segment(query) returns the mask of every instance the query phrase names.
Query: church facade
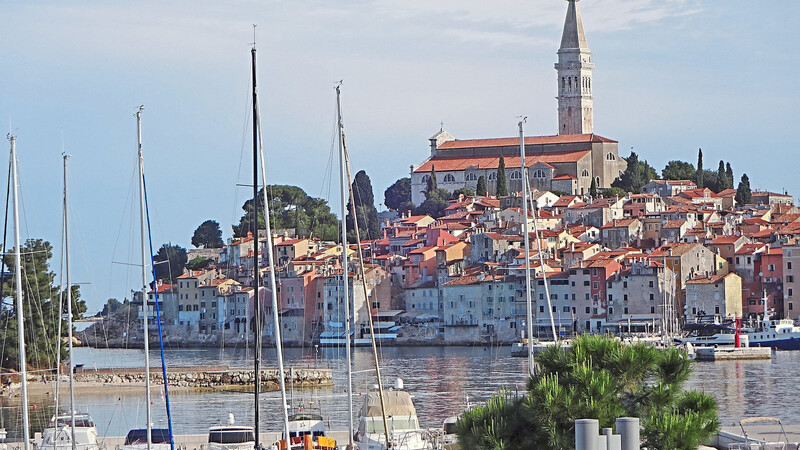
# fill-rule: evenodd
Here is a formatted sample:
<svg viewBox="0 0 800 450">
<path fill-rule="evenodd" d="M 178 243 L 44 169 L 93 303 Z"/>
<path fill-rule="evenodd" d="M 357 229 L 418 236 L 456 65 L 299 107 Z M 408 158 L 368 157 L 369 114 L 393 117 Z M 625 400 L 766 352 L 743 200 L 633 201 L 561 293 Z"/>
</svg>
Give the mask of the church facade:
<svg viewBox="0 0 800 450">
<path fill-rule="evenodd" d="M 558 97 L 558 135 L 525 137 L 526 172 L 532 189 L 563 191 L 574 195 L 587 194 L 594 179 L 598 188 L 607 188 L 628 166 L 619 156 L 617 141 L 593 134 L 592 71 L 594 66 L 586 40 L 577 0 L 568 0 L 568 7 L 556 65 Z M 509 192 L 521 192 L 523 172 L 521 165 L 519 138 L 478 139 L 458 140 L 443 129 L 430 138 L 430 156 L 422 164 L 411 166 L 412 203 L 419 205 L 426 199 L 424 195 L 430 175 L 435 174 L 438 187 L 452 192 L 461 188 L 476 189 L 479 176 L 486 180 L 489 195 L 495 195 L 500 157 L 504 157 L 505 171 Z"/>
</svg>

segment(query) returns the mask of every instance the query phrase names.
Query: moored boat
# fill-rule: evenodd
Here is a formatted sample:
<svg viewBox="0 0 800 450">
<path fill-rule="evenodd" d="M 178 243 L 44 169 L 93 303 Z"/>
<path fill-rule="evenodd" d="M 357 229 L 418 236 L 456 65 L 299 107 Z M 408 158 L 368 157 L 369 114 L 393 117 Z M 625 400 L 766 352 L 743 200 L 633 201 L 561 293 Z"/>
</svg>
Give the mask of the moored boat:
<svg viewBox="0 0 800 450">
<path fill-rule="evenodd" d="M 94 450 L 99 448 L 97 440 L 98 432 L 95 424 L 89 414 L 75 413 L 74 416 L 75 425 L 74 434 L 71 426 L 72 420 L 72 415 L 68 414 L 53 417 L 43 432 L 41 442 L 37 448 L 41 450 L 71 450 L 74 448 L 78 450 Z M 75 440 L 74 447 L 72 440 L 73 434 Z"/>
</svg>

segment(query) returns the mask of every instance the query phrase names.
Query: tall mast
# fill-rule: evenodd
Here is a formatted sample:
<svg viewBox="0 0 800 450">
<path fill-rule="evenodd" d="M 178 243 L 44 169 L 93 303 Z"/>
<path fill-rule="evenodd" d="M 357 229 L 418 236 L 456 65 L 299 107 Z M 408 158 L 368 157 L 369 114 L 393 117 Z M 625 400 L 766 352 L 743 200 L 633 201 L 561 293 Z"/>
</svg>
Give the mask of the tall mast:
<svg viewBox="0 0 800 450">
<path fill-rule="evenodd" d="M 290 441 L 287 395 L 284 376 L 284 365 L 278 308 L 278 302 L 276 280 L 275 272 L 276 270 L 272 240 L 269 201 L 267 197 L 266 186 L 267 186 L 265 158 L 263 148 L 263 141 L 261 138 L 260 113 L 257 102 L 253 117 L 257 117 L 253 125 L 257 127 L 258 133 L 258 151 L 260 157 L 262 186 L 264 187 L 264 210 L 268 263 L 270 268 L 269 274 L 269 278 L 272 301 L 274 333 L 275 342 L 277 353 L 279 375 L 279 383 L 281 391 L 283 404 L 282 408 L 284 423 L 284 431 L 287 441 L 287 446 Z M 257 163 L 254 158 L 254 165 Z M 257 183 L 254 178 L 254 185 Z M 257 91 L 253 91 L 257 96 Z"/>
<path fill-rule="evenodd" d="M 69 244 L 69 229 L 68 196 L 67 161 L 70 155 L 63 154 L 64 193 L 64 255 L 66 270 L 66 293 L 68 324 L 69 374 L 70 417 L 71 425 L 71 438 L 72 450 L 76 450 L 77 446 L 75 438 L 75 407 L 73 363 L 73 324 L 70 267 Z M 55 412 L 57 417 L 58 411 Z M 59 310 L 59 317 L 61 312 Z"/>
<path fill-rule="evenodd" d="M 520 147 L 521 165 L 523 185 L 522 189 L 523 193 L 523 225 L 525 256 L 525 275 L 526 297 L 526 309 L 527 313 L 526 318 L 527 325 L 526 330 L 528 341 L 528 358 L 529 374 L 533 376 L 534 370 L 533 333 L 533 307 L 531 295 L 530 254 L 529 229 L 528 222 L 528 180 L 526 172 L 523 125 L 526 119 L 523 117 L 519 122 Z"/>
<path fill-rule="evenodd" d="M 545 290 L 545 294 L 548 306 L 549 315 L 554 342 L 558 343 L 558 338 L 555 325 L 552 306 L 546 272 L 544 268 L 545 263 L 543 255 L 537 221 L 538 217 L 537 213 L 537 209 L 531 202 L 531 207 L 533 211 L 533 221 L 535 238 L 536 238 L 538 258 L 540 263 L 540 269 L 542 274 L 542 278 Z M 524 118 L 519 122 L 520 142 L 520 149 L 522 158 L 523 190 L 523 195 L 527 195 L 531 196 L 530 186 L 524 163 L 524 137 L 523 124 L 525 120 Z M 529 341 L 529 357 L 532 353 L 532 345 Z M 524 222 L 527 223 L 527 215 Z"/>
<path fill-rule="evenodd" d="M 349 448 L 354 448 L 353 436 L 354 422 L 352 376 L 351 335 L 351 318 L 349 288 L 347 245 L 346 215 L 347 201 L 347 186 L 349 182 L 345 168 L 345 155 L 344 130 L 341 109 L 340 88 L 342 83 L 338 83 L 335 87 L 336 93 L 338 134 L 339 134 L 341 205 L 341 218 L 342 270 L 343 301 L 345 306 L 345 334 L 347 366 L 347 381 L 349 424 L 348 434 L 349 442 Z"/>
<path fill-rule="evenodd" d="M 23 427 L 24 450 L 28 450 L 30 443 L 29 418 L 27 391 L 27 377 L 26 358 L 24 338 L 24 320 L 23 313 L 21 263 L 21 250 L 19 216 L 18 184 L 17 161 L 14 135 L 9 134 L 9 138 L 11 147 L 11 156 L 13 187 L 15 244 L 16 251 L 14 252 L 16 301 L 18 328 L 18 337 L 21 384 L 22 393 Z"/>
<path fill-rule="evenodd" d="M 256 49 L 254 44 L 251 50 L 252 80 L 253 136 L 253 214 L 252 219 L 253 253 L 254 317 L 254 392 L 254 415 L 255 449 L 260 450 L 260 426 L 259 401 L 260 388 L 261 340 L 261 316 L 259 290 L 258 243 L 258 167 L 257 163 L 258 133 L 257 118 L 258 112 L 256 78 Z M 282 374 L 278 377 L 282 379 Z"/>
<path fill-rule="evenodd" d="M 146 402 L 146 423 L 147 449 L 151 450 L 152 440 L 151 409 L 150 376 L 149 341 L 149 331 L 148 306 L 146 297 L 147 287 L 147 254 L 146 245 L 147 241 L 146 232 L 146 221 L 144 175 L 144 166 L 142 146 L 141 117 L 144 107 L 141 105 L 136 113 L 137 125 L 137 137 L 139 180 L 140 206 L 140 228 L 141 240 L 142 296 L 143 310 L 144 318 L 143 325 L 145 368 Z"/>
</svg>

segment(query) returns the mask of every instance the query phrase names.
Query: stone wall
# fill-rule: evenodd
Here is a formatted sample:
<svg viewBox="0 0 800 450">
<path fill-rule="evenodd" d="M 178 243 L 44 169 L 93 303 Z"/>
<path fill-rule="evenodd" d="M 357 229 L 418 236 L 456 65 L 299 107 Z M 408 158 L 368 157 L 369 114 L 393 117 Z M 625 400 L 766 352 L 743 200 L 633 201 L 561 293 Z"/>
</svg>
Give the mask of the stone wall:
<svg viewBox="0 0 800 450">
<path fill-rule="evenodd" d="M 252 370 L 227 369 L 223 370 L 197 371 L 167 371 L 168 386 L 189 387 L 204 387 L 247 386 L 252 385 L 254 381 L 254 375 Z M 90 371 L 76 374 L 76 380 L 118 385 L 144 383 L 145 375 L 143 371 L 127 371 L 123 369 Z M 331 369 L 323 368 L 303 368 L 293 370 L 294 377 L 293 382 L 295 386 L 304 387 L 329 386 L 333 385 Z M 261 384 L 278 384 L 278 369 L 267 369 L 260 372 Z M 151 384 L 163 384 L 161 372 L 152 371 L 150 375 Z M 290 372 L 287 368 L 285 372 L 285 382 L 290 383 Z"/>
</svg>

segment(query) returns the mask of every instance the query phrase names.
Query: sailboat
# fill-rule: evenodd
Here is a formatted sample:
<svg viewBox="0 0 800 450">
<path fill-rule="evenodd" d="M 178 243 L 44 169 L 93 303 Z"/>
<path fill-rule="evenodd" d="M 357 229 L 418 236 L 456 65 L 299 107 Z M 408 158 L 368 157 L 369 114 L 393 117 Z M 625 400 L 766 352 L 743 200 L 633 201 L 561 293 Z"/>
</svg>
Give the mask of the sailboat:
<svg viewBox="0 0 800 450">
<path fill-rule="evenodd" d="M 70 267 L 69 234 L 68 193 L 67 163 L 69 155 L 63 154 L 63 178 L 64 184 L 63 207 L 63 221 L 64 257 L 66 272 L 66 294 L 68 323 L 69 385 L 69 413 L 60 416 L 57 405 L 55 414 L 42 434 L 42 440 L 38 447 L 42 449 L 63 450 L 93 450 L 98 448 L 98 431 L 90 415 L 86 413 L 77 414 L 75 410 L 74 375 L 73 370 L 73 324 Z M 61 350 L 59 332 L 57 352 Z M 57 370 L 57 386 L 60 381 L 59 376 L 60 370 Z M 58 400 L 58 393 L 56 393 L 56 405 Z"/>
<path fill-rule="evenodd" d="M 148 302 L 146 296 L 148 285 L 147 280 L 148 276 L 147 267 L 148 260 L 147 245 L 150 241 L 149 234 L 149 219 L 147 211 L 142 144 L 141 118 L 144 107 L 140 106 L 135 115 L 137 122 L 137 143 L 139 184 L 141 271 L 143 317 L 143 333 L 145 372 L 146 426 L 142 429 L 131 429 L 127 435 L 122 448 L 126 450 L 171 450 L 173 446 L 171 427 L 167 429 L 160 428 L 152 429 L 151 408 L 150 363 L 149 352 L 149 319 Z M 164 387 L 167 400 L 167 413 L 169 418 L 169 409 L 166 378 L 166 373 L 164 373 Z M 164 367 L 162 348 L 162 368 Z M 149 252 L 152 254 L 152 247 Z"/>
<path fill-rule="evenodd" d="M 434 449 L 434 439 L 430 431 L 421 428 L 411 396 L 404 388 L 403 381 L 398 378 L 393 390 L 386 392 L 383 388 L 377 350 L 370 299 L 365 271 L 359 230 L 357 226 L 353 230 L 355 234 L 358 260 L 358 268 L 366 302 L 371 345 L 377 380 L 376 389 L 366 395 L 354 439 L 355 448 L 359 450 L 384 450 L 388 449 L 407 450 Z M 344 129 L 341 111 L 341 84 L 336 85 L 342 197 L 342 252 L 344 293 L 348 293 L 347 246 L 347 232 L 345 224 L 347 192 L 350 199 L 354 199 L 345 140 Z M 346 325 L 349 393 L 352 393 L 352 367 L 350 359 L 350 334 L 349 325 L 351 318 L 349 300 L 345 296 Z M 350 206 L 354 223 L 358 223 L 355 202 L 351 201 Z M 350 407 L 352 410 L 352 397 L 350 397 Z"/>
</svg>

